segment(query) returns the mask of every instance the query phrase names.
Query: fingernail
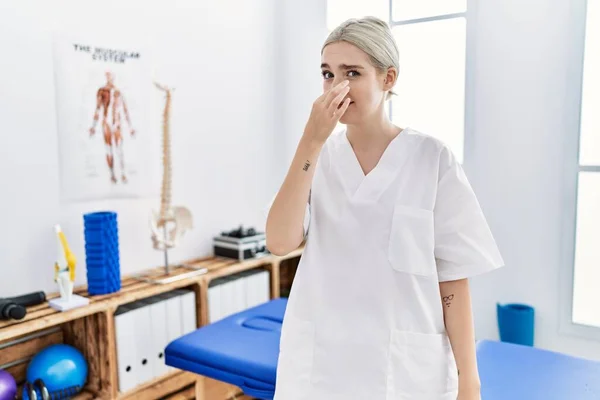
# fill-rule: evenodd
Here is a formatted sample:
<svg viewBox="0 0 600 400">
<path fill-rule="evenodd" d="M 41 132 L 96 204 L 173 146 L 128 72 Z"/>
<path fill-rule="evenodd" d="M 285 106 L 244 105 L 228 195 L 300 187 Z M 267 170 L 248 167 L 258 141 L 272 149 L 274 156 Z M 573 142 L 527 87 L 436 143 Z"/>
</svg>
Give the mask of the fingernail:
<svg viewBox="0 0 600 400">
<path fill-rule="evenodd" d="M 349 81 L 350 80 L 344 80 L 343 83 L 343 85 L 348 85 Z"/>
</svg>

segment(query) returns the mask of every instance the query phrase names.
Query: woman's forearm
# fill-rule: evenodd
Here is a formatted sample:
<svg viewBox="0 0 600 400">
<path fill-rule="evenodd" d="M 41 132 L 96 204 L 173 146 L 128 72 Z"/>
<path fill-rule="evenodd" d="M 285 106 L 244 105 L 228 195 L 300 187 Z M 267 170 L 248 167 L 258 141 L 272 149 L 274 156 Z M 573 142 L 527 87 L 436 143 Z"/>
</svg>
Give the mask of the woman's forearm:
<svg viewBox="0 0 600 400">
<path fill-rule="evenodd" d="M 480 382 L 477 366 L 473 319 L 470 292 L 468 279 L 463 279 L 459 280 L 439 283 L 442 303 L 444 314 L 444 320 L 446 328 L 455 358 L 459 374 L 459 390 L 479 390 Z"/>
<path fill-rule="evenodd" d="M 271 206 L 266 223 L 266 235 L 267 247 L 271 253 L 278 255 L 284 255 L 297 248 L 303 240 L 303 226 L 304 216 L 316 165 L 323 144 L 310 139 L 306 135 L 301 138 L 287 175 Z"/>
</svg>

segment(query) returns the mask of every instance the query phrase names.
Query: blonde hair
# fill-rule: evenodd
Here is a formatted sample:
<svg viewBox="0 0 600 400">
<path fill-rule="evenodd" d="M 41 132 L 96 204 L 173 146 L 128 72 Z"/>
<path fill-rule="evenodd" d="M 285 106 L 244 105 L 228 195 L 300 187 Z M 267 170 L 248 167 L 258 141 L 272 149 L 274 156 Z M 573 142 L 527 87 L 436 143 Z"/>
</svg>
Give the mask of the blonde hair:
<svg viewBox="0 0 600 400">
<path fill-rule="evenodd" d="M 326 46 L 334 42 L 345 41 L 357 47 L 363 51 L 369 56 L 371 63 L 380 73 L 387 72 L 388 68 L 393 67 L 399 72 L 399 51 L 395 40 L 388 24 L 379 18 L 369 16 L 358 19 L 356 18 L 349 19 L 342 23 L 331 32 L 325 41 L 322 47 L 321 54 Z M 397 95 L 391 89 L 387 95 L 386 100 L 390 99 L 392 95 Z"/>
</svg>

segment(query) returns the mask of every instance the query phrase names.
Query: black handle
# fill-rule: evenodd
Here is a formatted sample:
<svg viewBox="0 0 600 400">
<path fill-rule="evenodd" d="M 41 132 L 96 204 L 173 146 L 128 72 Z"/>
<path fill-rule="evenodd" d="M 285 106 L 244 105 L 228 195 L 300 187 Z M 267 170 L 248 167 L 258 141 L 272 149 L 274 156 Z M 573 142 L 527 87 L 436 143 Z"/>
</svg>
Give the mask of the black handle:
<svg viewBox="0 0 600 400">
<path fill-rule="evenodd" d="M 44 292 L 40 291 L 10 298 L 6 298 L 0 299 L 0 319 L 23 319 L 27 313 L 26 308 L 27 306 L 31 306 L 43 303 L 46 299 Z"/>
<path fill-rule="evenodd" d="M 12 302 L 26 307 L 36 305 L 43 303 L 46 299 L 45 293 L 42 291 L 34 292 L 27 294 L 5 299 Z"/>
<path fill-rule="evenodd" d="M 0 300 L 0 320 L 4 320 L 11 319 L 19 320 L 24 318 L 27 312 L 25 307 L 21 305 L 11 302 L 3 300 Z"/>
</svg>

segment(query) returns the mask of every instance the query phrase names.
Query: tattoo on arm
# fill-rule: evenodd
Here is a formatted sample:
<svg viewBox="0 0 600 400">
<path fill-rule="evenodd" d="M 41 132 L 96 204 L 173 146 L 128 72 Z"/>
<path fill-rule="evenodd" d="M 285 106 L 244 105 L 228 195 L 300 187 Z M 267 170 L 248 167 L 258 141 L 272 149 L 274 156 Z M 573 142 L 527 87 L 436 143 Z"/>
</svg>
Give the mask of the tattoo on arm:
<svg viewBox="0 0 600 400">
<path fill-rule="evenodd" d="M 311 164 L 309 160 L 307 160 L 304 165 L 303 170 L 306 171 L 308 170 Z"/>
<path fill-rule="evenodd" d="M 450 307 L 451 302 L 453 299 L 454 295 L 453 294 L 449 294 L 451 295 L 445 296 L 443 298 L 443 303 L 448 307 Z"/>
</svg>

